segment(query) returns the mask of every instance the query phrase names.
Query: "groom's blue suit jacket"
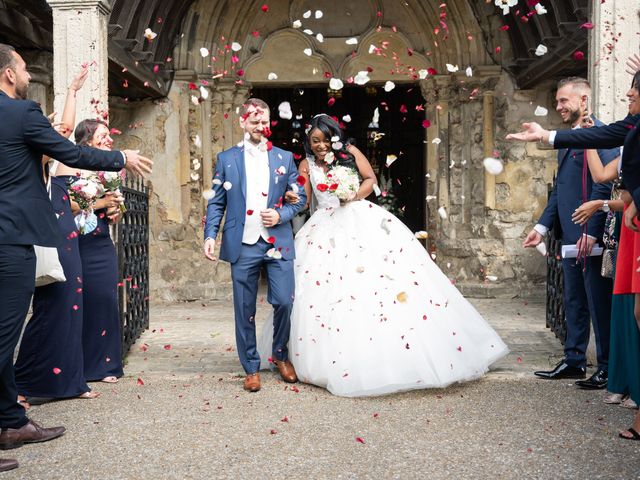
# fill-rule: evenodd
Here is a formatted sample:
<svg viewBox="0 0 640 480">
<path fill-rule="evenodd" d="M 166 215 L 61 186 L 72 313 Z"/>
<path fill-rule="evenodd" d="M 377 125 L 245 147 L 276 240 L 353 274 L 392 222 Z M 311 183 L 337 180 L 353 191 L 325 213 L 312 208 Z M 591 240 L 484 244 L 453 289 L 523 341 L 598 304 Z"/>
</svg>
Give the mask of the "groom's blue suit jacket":
<svg viewBox="0 0 640 480">
<path fill-rule="evenodd" d="M 574 148 L 563 148 L 558 151 L 558 167 L 555 185 L 546 207 L 538 223 L 550 228 L 560 225 L 562 232 L 562 244 L 575 244 L 582 234 L 582 227 L 572 222 L 572 214 L 583 202 L 583 186 L 582 177 L 585 145 L 573 144 Z M 611 182 L 598 184 L 593 182 L 590 171 L 587 166 L 586 195 L 586 201 L 598 199 L 605 200 L 610 198 L 612 186 Z M 598 239 L 602 238 L 606 216 L 604 212 L 600 211 L 595 213 L 588 223 L 586 233 Z M 606 164 L 619 156 L 619 149 L 612 149 L 608 150 L 597 150 L 603 164 Z M 557 139 L 563 135 L 566 131 L 557 131 L 555 146 L 559 143 Z M 591 130 L 591 128 L 571 130 L 567 132 L 579 132 Z M 604 125 L 600 122 L 596 121 L 596 126 Z"/>
<path fill-rule="evenodd" d="M 221 222 L 226 209 L 226 215 L 223 231 L 220 259 L 232 263 L 237 261 L 241 251 L 246 211 L 246 174 L 243 148 L 236 146 L 219 154 L 217 158 L 213 187 L 214 195 L 208 202 L 204 237 L 216 239 Z M 291 185 L 297 184 L 298 172 L 291 152 L 274 147 L 268 153 L 270 177 L 267 207 L 276 209 L 280 215 L 280 223 L 268 230 L 270 236 L 275 238 L 274 247 L 280 251 L 284 259 L 289 260 L 295 258 L 294 241 L 291 220 L 306 204 L 306 196 L 304 188 L 300 187 L 298 193 L 301 200 L 295 205 L 284 203 L 284 195 Z M 229 189 L 224 188 L 227 181 L 230 185 Z M 253 214 L 259 215 L 259 211 Z"/>
</svg>

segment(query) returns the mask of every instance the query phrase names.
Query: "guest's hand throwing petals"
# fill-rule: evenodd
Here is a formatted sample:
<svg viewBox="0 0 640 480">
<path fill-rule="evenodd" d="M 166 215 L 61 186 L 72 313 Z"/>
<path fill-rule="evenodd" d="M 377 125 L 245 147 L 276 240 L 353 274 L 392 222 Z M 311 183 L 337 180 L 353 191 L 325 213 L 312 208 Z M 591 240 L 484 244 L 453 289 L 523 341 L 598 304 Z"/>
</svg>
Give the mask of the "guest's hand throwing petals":
<svg viewBox="0 0 640 480">
<path fill-rule="evenodd" d="M 530 142 L 534 142 L 541 141 L 548 142 L 549 136 L 549 132 L 541 127 L 538 123 L 534 122 L 524 123 L 523 124 L 524 131 L 517 133 L 508 134 L 506 138 L 508 140 L 516 140 Z"/>
<path fill-rule="evenodd" d="M 151 174 L 152 172 L 153 161 L 150 159 L 139 154 L 139 150 L 124 150 L 123 152 L 126 156 L 127 161 L 125 166 L 126 170 L 135 175 L 143 177 L 147 174 Z"/>
</svg>

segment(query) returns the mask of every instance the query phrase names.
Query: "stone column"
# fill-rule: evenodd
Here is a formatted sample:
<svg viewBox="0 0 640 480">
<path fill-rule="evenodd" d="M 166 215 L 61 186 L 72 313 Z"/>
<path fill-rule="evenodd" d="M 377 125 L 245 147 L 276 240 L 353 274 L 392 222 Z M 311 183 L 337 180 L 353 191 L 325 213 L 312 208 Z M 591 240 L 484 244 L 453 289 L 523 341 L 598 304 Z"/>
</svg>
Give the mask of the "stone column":
<svg viewBox="0 0 640 480">
<path fill-rule="evenodd" d="M 638 34 L 640 30 L 640 8 L 638 0 L 609 0 L 605 2 L 598 0 L 592 0 L 592 22 L 594 26 L 589 35 L 589 76 L 593 89 L 592 107 L 597 117 L 606 123 L 624 118 L 628 112 L 628 106 L 625 95 L 631 85 L 631 76 L 625 72 L 626 59 L 632 54 L 640 53 Z"/>
<path fill-rule="evenodd" d="M 83 88 L 78 92 L 76 117 L 77 121 L 87 118 L 95 118 L 99 116 L 105 120 L 108 107 L 108 55 L 107 51 L 108 37 L 108 20 L 111 9 L 109 0 L 46 0 L 53 10 L 54 66 L 54 110 L 61 116 L 63 109 L 68 87 L 83 63 L 91 64 L 90 72 Z"/>
</svg>

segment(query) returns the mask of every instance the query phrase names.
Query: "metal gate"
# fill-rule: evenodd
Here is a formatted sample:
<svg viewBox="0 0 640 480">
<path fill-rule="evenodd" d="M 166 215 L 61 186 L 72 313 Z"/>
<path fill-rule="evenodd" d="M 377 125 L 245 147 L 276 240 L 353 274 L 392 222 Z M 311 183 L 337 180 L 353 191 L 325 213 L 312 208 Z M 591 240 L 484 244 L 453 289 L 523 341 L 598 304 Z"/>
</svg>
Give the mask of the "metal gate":
<svg viewBox="0 0 640 480">
<path fill-rule="evenodd" d="M 149 193 L 143 179 L 135 179 L 128 176 L 122 189 L 127 210 L 123 215 L 123 219 L 115 227 L 115 236 L 118 255 L 120 276 L 121 280 L 118 286 L 123 358 L 143 331 L 149 327 Z"/>
<path fill-rule="evenodd" d="M 549 232 L 547 236 L 546 243 L 548 254 L 547 261 L 546 302 L 546 324 L 561 342 L 564 345 L 566 338 L 566 321 L 563 294 L 564 290 L 561 251 L 561 230 L 558 221 Z M 549 196 L 551 193 L 553 184 L 549 186 Z"/>
</svg>

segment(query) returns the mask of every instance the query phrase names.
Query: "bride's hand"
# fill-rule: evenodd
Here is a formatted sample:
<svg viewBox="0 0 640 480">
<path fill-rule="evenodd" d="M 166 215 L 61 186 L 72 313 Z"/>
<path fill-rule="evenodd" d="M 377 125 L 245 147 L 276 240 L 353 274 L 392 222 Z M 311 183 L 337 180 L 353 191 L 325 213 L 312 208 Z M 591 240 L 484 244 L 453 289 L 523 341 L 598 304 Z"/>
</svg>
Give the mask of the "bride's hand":
<svg viewBox="0 0 640 480">
<path fill-rule="evenodd" d="M 300 199 L 299 195 L 291 190 L 287 190 L 284 196 L 284 199 L 286 203 L 295 205 L 299 203 Z"/>
</svg>

